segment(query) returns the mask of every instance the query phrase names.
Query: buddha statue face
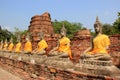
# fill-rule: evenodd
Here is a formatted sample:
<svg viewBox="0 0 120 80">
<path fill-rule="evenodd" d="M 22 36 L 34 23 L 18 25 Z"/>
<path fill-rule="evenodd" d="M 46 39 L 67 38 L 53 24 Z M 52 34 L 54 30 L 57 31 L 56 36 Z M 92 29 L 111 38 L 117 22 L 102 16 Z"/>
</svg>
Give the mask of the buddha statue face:
<svg viewBox="0 0 120 80">
<path fill-rule="evenodd" d="M 7 39 L 6 39 L 4 43 L 7 43 Z"/>
<path fill-rule="evenodd" d="M 3 41 L 2 39 L 0 43 L 1 43 L 2 45 Z"/>
<path fill-rule="evenodd" d="M 65 36 L 66 36 L 66 30 L 64 26 L 64 23 L 60 33 L 62 37 Z"/>
<path fill-rule="evenodd" d="M 44 38 L 44 33 L 42 32 L 38 34 L 39 38 L 38 40 L 40 41 L 41 40 Z"/>
<path fill-rule="evenodd" d="M 20 42 L 20 39 L 18 39 L 17 42 Z"/>
<path fill-rule="evenodd" d="M 96 33 L 99 33 L 100 32 L 100 28 L 98 24 L 95 24 L 94 29 Z"/>
<path fill-rule="evenodd" d="M 30 33 L 27 33 L 27 35 L 25 39 L 27 41 L 31 40 L 30 39 Z"/>
<path fill-rule="evenodd" d="M 65 31 L 61 31 L 61 36 L 65 36 L 66 34 L 66 32 Z"/>
<path fill-rule="evenodd" d="M 99 17 L 96 17 L 96 21 L 94 25 L 94 29 L 96 33 L 96 34 L 101 33 L 102 33 L 102 26 L 98 18 Z"/>
<path fill-rule="evenodd" d="M 10 43 L 14 42 L 13 41 L 12 37 L 10 40 Z"/>
<path fill-rule="evenodd" d="M 26 38 L 26 42 L 27 41 L 30 39 Z"/>
<path fill-rule="evenodd" d="M 20 42 L 20 35 L 18 35 L 17 40 L 17 42 Z"/>
</svg>

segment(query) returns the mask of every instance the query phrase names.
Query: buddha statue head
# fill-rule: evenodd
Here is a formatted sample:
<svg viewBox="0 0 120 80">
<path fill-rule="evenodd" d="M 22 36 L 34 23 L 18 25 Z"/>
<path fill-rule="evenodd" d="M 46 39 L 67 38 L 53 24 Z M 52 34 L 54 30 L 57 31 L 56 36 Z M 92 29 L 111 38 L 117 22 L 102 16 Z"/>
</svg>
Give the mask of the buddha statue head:
<svg viewBox="0 0 120 80">
<path fill-rule="evenodd" d="M 17 38 L 17 42 L 20 42 L 20 35 L 18 35 Z"/>
<path fill-rule="evenodd" d="M 39 34 L 39 40 L 42 40 L 44 38 L 44 34 L 45 33 L 41 32 Z"/>
<path fill-rule="evenodd" d="M 62 37 L 65 36 L 66 36 L 66 28 L 64 26 L 64 22 L 63 24 L 60 32 Z"/>
<path fill-rule="evenodd" d="M 10 43 L 14 42 L 13 41 L 13 38 L 11 36 Z"/>
<path fill-rule="evenodd" d="M 4 43 L 7 43 L 7 39 L 5 39 Z"/>
<path fill-rule="evenodd" d="M 96 21 L 94 25 L 94 29 L 96 33 L 96 34 L 101 33 L 102 33 L 102 25 L 99 20 L 98 15 L 96 18 Z"/>
<path fill-rule="evenodd" d="M 0 44 L 3 44 L 3 40 L 1 40 Z"/>
<path fill-rule="evenodd" d="M 25 39 L 27 40 L 25 41 L 29 41 L 30 39 L 30 33 L 27 33 L 27 35 Z"/>
<path fill-rule="evenodd" d="M 3 40 L 1 40 L 0 45 L 0 49 L 2 49 L 3 45 Z"/>
</svg>

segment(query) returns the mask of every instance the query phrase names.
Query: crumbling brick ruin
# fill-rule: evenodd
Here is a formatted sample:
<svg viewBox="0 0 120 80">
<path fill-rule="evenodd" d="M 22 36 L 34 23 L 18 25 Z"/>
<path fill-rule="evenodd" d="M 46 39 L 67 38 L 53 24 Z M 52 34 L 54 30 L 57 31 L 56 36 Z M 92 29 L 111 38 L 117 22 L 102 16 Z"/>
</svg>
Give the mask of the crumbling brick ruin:
<svg viewBox="0 0 120 80">
<path fill-rule="evenodd" d="M 47 52 L 51 49 L 56 46 L 57 37 L 61 36 L 59 34 L 55 34 L 53 28 L 50 15 L 48 12 L 43 13 L 45 14 L 40 15 L 36 15 L 31 18 L 30 25 L 28 28 L 28 29 L 31 34 L 32 41 L 33 49 L 35 49 L 37 45 L 39 36 L 38 34 L 41 32 L 44 33 L 44 37 L 47 42 L 49 47 L 47 48 Z"/>
</svg>

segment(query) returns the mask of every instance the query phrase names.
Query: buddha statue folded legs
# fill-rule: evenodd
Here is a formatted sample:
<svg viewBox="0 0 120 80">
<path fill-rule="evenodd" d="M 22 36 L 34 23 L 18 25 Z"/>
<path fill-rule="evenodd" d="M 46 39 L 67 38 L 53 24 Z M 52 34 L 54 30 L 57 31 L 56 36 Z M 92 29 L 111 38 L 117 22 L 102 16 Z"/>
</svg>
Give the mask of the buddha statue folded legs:
<svg viewBox="0 0 120 80">
<path fill-rule="evenodd" d="M 96 53 L 98 54 L 85 54 L 81 55 L 81 59 L 85 59 L 96 60 L 106 61 L 111 60 L 111 56 L 108 54 L 100 53 Z"/>
</svg>

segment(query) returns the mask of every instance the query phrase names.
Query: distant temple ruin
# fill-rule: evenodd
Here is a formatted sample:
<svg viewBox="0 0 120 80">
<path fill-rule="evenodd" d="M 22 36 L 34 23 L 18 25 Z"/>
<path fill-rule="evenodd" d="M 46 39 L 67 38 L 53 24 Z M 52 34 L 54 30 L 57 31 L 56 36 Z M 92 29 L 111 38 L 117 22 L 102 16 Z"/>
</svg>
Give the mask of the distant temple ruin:
<svg viewBox="0 0 120 80">
<path fill-rule="evenodd" d="M 47 50 L 49 51 L 51 49 L 56 46 L 56 38 L 61 35 L 57 34 L 55 34 L 53 28 L 50 15 L 48 12 L 43 13 L 45 14 L 40 15 L 36 15 L 31 18 L 30 24 L 28 28 L 28 30 L 31 34 L 32 43 L 33 47 L 33 49 L 35 49 L 37 45 L 39 36 L 38 34 L 41 32 L 44 33 L 44 36 L 46 40 L 47 41 L 49 46 Z"/>
<path fill-rule="evenodd" d="M 32 17 L 30 23 L 29 30 L 32 34 L 32 35 L 34 38 L 37 34 L 38 33 L 43 32 L 45 34 L 53 34 L 54 32 L 52 25 L 50 14 L 47 12 L 43 13 L 45 14 L 40 15 L 36 15 Z M 36 40 L 36 37 L 35 39 L 33 38 L 33 40 Z"/>
</svg>

